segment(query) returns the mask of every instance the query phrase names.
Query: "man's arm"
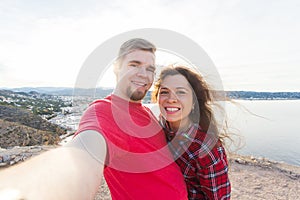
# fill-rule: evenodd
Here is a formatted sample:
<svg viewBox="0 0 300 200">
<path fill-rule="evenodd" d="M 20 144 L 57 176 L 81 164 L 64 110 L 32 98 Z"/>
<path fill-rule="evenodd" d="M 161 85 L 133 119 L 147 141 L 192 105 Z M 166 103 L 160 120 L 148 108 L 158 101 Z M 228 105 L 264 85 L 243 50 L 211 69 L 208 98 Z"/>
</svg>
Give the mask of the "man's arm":
<svg viewBox="0 0 300 200">
<path fill-rule="evenodd" d="M 36 199 L 51 200 L 55 199 L 72 200 L 93 199 L 94 196 L 99 186 L 103 172 L 104 161 L 106 156 L 106 143 L 102 135 L 95 131 L 89 131 L 91 130 L 83 132 L 78 135 L 66 145 L 44 153 L 16 166 L 4 170 L 0 172 L 0 199 L 15 199 L 38 200 Z"/>
</svg>

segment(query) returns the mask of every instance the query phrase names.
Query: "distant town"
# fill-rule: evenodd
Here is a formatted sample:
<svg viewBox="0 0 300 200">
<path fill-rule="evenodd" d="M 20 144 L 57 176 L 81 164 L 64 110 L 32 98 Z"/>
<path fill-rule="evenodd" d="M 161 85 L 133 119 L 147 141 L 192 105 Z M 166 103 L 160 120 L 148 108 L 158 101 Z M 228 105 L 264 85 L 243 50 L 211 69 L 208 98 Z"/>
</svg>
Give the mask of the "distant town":
<svg viewBox="0 0 300 200">
<path fill-rule="evenodd" d="M 94 100 L 98 98 L 102 98 L 110 94 L 114 90 L 110 88 L 82 89 L 67 88 L 45 87 L 39 87 L 35 88 L 25 87 L 24 88 L 4 89 L 0 89 L 0 105 L 9 105 L 22 108 L 29 110 L 33 113 L 39 115 L 48 120 L 54 117 L 56 117 L 58 113 L 63 114 L 67 114 L 73 111 L 75 107 L 81 104 L 87 104 Z M 220 92 L 218 91 L 214 93 L 219 97 L 221 96 L 230 98 L 231 99 L 254 100 L 300 100 L 300 92 L 265 92 L 243 91 L 230 91 Z M 146 96 L 143 101 L 143 103 L 151 103 L 151 92 L 148 92 Z"/>
<path fill-rule="evenodd" d="M 7 90 L 12 92 L 21 93 L 46 95 L 61 96 L 88 96 L 97 98 L 101 98 L 106 96 L 114 90 L 111 88 L 101 88 L 101 87 L 89 89 L 72 88 L 62 87 L 24 87 L 22 88 L 18 88 L 0 89 L 0 91 Z M 269 92 L 249 91 L 222 91 L 221 93 L 232 99 L 256 100 L 269 100 L 300 99 L 300 92 Z M 151 97 L 151 91 L 147 93 L 147 97 Z"/>
</svg>

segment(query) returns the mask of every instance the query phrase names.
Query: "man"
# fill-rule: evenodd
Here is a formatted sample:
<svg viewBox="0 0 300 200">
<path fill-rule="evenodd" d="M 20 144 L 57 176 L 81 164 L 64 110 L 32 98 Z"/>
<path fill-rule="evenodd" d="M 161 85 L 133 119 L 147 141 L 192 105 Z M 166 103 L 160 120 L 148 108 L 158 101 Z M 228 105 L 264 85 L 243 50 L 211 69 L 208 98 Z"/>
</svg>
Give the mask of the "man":
<svg viewBox="0 0 300 200">
<path fill-rule="evenodd" d="M 151 86 L 154 78 L 155 64 L 155 46 L 144 39 L 133 39 L 126 42 L 121 46 L 118 59 L 115 64 L 114 69 L 118 82 L 113 94 L 104 99 L 93 102 L 84 114 L 75 137 L 66 147 L 57 149 L 46 153 L 5 172 L 0 175 L 0 195 L 13 199 L 92 199 L 100 184 L 103 166 L 105 178 L 111 191 L 112 199 L 179 199 L 187 199 L 186 187 L 181 172 L 177 165 L 173 162 L 162 131 L 150 110 L 141 105 L 141 101 Z"/>
</svg>

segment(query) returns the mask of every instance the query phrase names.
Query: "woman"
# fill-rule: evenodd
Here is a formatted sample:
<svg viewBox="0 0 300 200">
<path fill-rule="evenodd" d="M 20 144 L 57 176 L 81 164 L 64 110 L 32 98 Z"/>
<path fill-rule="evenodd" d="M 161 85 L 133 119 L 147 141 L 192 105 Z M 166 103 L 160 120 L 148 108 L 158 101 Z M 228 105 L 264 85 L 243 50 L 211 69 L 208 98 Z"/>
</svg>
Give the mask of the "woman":
<svg viewBox="0 0 300 200">
<path fill-rule="evenodd" d="M 165 131 L 167 138 L 169 147 L 184 176 L 189 194 L 189 199 L 230 199 L 231 188 L 228 175 L 228 164 L 223 144 L 223 140 L 226 134 L 221 134 L 218 128 L 210 105 L 212 100 L 211 92 L 203 78 L 199 74 L 184 66 L 171 66 L 162 70 L 159 78 L 155 85 L 152 95 L 153 100 L 159 104 L 161 114 L 160 121 Z"/>
</svg>

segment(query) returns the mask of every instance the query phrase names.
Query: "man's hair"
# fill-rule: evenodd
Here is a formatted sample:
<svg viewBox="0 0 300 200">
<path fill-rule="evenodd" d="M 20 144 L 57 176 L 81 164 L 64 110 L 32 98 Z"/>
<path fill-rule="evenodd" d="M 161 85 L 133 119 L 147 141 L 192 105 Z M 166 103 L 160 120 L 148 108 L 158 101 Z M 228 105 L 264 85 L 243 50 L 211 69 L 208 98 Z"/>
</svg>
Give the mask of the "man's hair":
<svg viewBox="0 0 300 200">
<path fill-rule="evenodd" d="M 133 38 L 135 39 L 131 39 L 123 43 L 121 47 L 120 48 L 118 56 L 118 60 L 123 58 L 125 56 L 131 52 L 135 50 L 141 50 L 148 51 L 154 53 L 155 53 L 156 49 L 156 48 L 153 44 L 148 41 L 144 39 L 138 38 Z"/>
<path fill-rule="evenodd" d="M 125 56 L 130 53 L 136 50 L 141 50 L 148 51 L 154 54 L 156 52 L 156 48 L 155 45 L 148 41 L 144 39 L 140 38 L 133 38 L 123 43 L 120 48 L 118 55 L 118 57 L 114 66 L 114 71 L 116 72 L 119 68 Z"/>
</svg>

